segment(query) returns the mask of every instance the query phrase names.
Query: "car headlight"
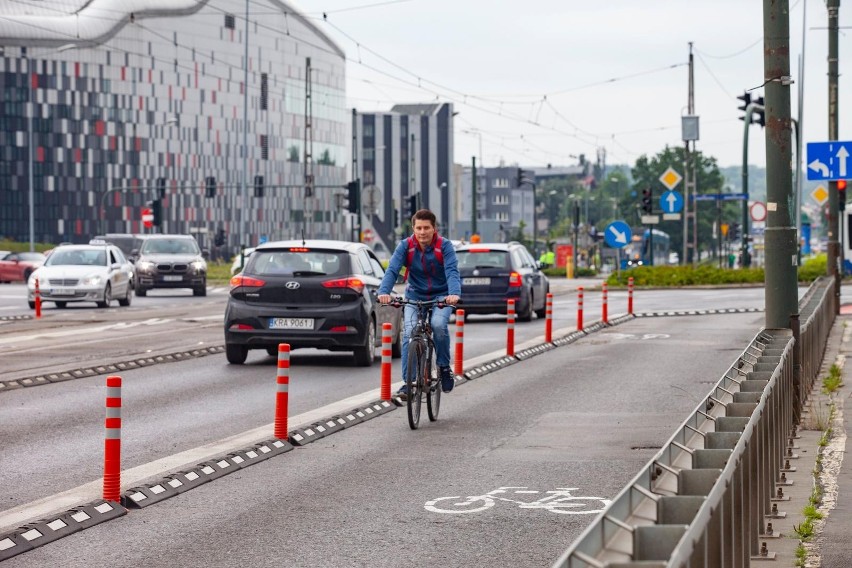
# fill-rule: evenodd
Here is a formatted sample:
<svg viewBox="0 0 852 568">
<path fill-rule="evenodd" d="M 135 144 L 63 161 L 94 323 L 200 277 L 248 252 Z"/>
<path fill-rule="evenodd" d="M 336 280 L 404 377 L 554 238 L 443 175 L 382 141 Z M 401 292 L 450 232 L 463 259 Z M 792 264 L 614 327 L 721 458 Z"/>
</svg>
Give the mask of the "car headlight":
<svg viewBox="0 0 852 568">
<path fill-rule="evenodd" d="M 99 286 L 103 281 L 103 276 L 98 274 L 89 275 L 81 279 L 81 283 L 85 286 Z"/>
<path fill-rule="evenodd" d="M 192 269 L 196 272 L 201 272 L 206 271 L 206 262 L 202 260 L 196 260 L 198 261 L 193 261 L 191 264 Z"/>
<path fill-rule="evenodd" d="M 154 263 L 147 261 L 139 261 L 136 265 L 137 270 L 144 272 L 151 271 L 154 267 Z"/>
</svg>

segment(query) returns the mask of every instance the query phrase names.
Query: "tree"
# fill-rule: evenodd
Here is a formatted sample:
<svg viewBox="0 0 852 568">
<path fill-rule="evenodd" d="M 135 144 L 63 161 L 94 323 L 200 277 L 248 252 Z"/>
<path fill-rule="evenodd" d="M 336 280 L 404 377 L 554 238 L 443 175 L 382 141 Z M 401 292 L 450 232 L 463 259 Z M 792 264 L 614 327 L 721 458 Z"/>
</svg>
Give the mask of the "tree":
<svg viewBox="0 0 852 568">
<path fill-rule="evenodd" d="M 625 213 L 625 221 L 635 228 L 640 226 L 640 213 L 639 204 L 642 188 L 653 188 L 655 210 L 659 208 L 659 197 L 666 189 L 658 179 L 669 166 L 682 175 L 685 174 L 684 160 L 685 156 L 684 147 L 666 148 L 651 159 L 644 155 L 639 157 L 631 171 L 633 181 L 631 197 L 625 199 L 620 210 Z M 693 156 L 696 174 L 696 185 L 698 194 L 713 193 L 720 193 L 724 191 L 725 181 L 718 167 L 716 158 L 705 156 L 700 152 L 696 152 Z M 699 201 L 697 209 L 698 233 L 697 239 L 699 251 L 710 251 L 715 247 L 712 234 L 714 222 L 718 219 L 716 201 Z M 662 221 L 656 228 L 670 235 L 671 241 L 671 250 L 680 254 L 683 249 L 683 211 L 681 221 Z M 734 222 L 742 219 L 742 201 L 726 201 L 721 203 L 721 216 L 723 222 Z M 684 181 L 674 189 L 684 195 Z"/>
<path fill-rule="evenodd" d="M 334 166 L 336 161 L 332 158 L 328 149 L 325 149 L 321 155 L 317 163 L 320 165 L 327 165 Z"/>
</svg>

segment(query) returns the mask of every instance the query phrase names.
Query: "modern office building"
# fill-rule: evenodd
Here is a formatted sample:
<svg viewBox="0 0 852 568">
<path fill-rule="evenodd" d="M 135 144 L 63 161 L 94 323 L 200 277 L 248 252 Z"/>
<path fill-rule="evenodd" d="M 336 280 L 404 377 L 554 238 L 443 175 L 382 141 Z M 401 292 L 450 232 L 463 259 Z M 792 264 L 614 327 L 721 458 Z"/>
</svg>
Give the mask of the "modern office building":
<svg viewBox="0 0 852 568">
<path fill-rule="evenodd" d="M 356 153 L 362 159 L 356 166 L 356 175 L 362 182 L 362 224 L 366 236 L 376 250 L 392 252 L 397 240 L 405 231 L 411 214 L 412 198 L 415 206 L 432 209 L 437 216 L 441 233 L 452 237 L 455 217 L 451 202 L 455 193 L 453 170 L 453 107 L 451 103 L 395 105 L 389 112 L 354 113 Z"/>
<path fill-rule="evenodd" d="M 209 247 L 208 235 L 224 229 L 231 252 L 239 244 L 250 246 L 264 240 L 295 237 L 346 237 L 346 215 L 336 206 L 347 180 L 350 118 L 345 106 L 345 57 L 343 51 L 308 18 L 281 0 L 125 0 L 64 0 L 60 2 L 0 3 L 0 86 L 4 99 L 0 113 L 0 235 L 27 242 L 31 229 L 36 242 L 83 242 L 101 232 L 193 232 Z M 162 220 L 160 228 L 145 229 L 141 216 L 148 203 L 161 198 Z"/>
</svg>

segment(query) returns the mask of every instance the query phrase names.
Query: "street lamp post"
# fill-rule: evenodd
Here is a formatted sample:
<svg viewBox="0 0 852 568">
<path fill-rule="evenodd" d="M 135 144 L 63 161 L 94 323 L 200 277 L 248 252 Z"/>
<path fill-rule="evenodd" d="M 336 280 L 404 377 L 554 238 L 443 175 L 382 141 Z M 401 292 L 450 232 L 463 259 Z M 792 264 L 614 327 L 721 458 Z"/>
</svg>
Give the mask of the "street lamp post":
<svg viewBox="0 0 852 568">
<path fill-rule="evenodd" d="M 33 85 L 32 60 L 27 52 L 25 47 L 22 53 L 27 62 L 27 90 L 28 142 L 28 214 L 29 236 L 29 248 L 30 252 L 35 252 L 34 209 L 34 169 L 35 151 L 33 141 L 33 116 L 35 111 L 34 100 L 34 91 L 38 84 Z"/>
</svg>

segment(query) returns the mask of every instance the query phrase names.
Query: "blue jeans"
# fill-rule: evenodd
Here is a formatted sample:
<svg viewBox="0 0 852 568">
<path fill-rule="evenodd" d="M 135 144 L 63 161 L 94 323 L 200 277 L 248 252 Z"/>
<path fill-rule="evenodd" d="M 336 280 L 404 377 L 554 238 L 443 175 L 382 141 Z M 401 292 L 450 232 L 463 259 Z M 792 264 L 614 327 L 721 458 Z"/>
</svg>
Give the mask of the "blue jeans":
<svg viewBox="0 0 852 568">
<path fill-rule="evenodd" d="M 437 366 L 442 367 L 450 367 L 450 338 L 448 328 L 449 318 L 452 311 L 450 307 L 439 308 L 433 307 L 432 312 L 431 323 L 436 352 Z M 402 343 L 402 379 L 404 385 L 407 375 L 407 360 L 410 334 L 417 321 L 417 307 L 406 304 L 404 308 L 404 325 Z"/>
</svg>

